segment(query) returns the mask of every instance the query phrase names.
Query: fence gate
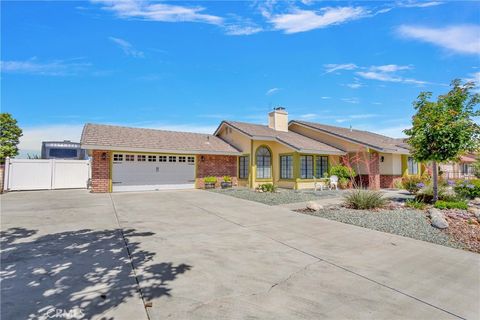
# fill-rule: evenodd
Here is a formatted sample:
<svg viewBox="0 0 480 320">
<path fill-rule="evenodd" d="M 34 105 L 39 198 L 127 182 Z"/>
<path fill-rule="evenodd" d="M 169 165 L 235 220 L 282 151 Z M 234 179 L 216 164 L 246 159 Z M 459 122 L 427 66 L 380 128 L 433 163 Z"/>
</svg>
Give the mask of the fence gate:
<svg viewBox="0 0 480 320">
<path fill-rule="evenodd" d="M 7 159 L 5 164 L 4 183 L 5 190 L 15 191 L 22 190 L 62 189 L 77 188 L 87 188 L 90 175 L 90 160 L 65 160 L 51 159 L 47 160 L 41 159 Z"/>
</svg>

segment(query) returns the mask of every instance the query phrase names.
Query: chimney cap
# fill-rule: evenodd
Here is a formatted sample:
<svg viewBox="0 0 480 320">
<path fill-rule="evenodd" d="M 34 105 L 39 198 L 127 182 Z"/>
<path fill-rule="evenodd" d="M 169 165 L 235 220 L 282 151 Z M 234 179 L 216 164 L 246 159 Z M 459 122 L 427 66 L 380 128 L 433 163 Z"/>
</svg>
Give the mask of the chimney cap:
<svg viewBox="0 0 480 320">
<path fill-rule="evenodd" d="M 281 106 L 274 107 L 274 110 L 277 111 L 285 111 L 286 109 L 285 108 Z"/>
</svg>

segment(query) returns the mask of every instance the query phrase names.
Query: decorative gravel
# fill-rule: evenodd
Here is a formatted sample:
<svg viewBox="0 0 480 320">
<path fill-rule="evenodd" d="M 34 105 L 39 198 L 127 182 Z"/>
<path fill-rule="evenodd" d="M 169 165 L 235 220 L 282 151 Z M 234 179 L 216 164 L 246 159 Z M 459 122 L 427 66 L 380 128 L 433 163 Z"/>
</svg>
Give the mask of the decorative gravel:
<svg viewBox="0 0 480 320">
<path fill-rule="evenodd" d="M 334 209 L 324 209 L 316 212 L 306 209 L 296 210 L 299 212 L 341 222 L 355 225 L 367 228 L 430 242 L 459 249 L 466 249 L 465 245 L 456 241 L 445 233 L 431 226 L 424 212 L 410 209 L 382 210 L 375 211 L 363 210 L 357 210 L 345 208 L 336 208 Z"/>
<path fill-rule="evenodd" d="M 314 192 L 309 190 L 300 190 L 280 189 L 274 193 L 265 192 L 265 193 L 256 192 L 249 189 L 233 188 L 231 189 L 210 189 L 209 191 L 228 195 L 239 198 L 258 202 L 269 205 L 276 205 L 294 203 L 303 202 L 328 198 L 341 197 L 344 191 L 326 190 Z"/>
</svg>

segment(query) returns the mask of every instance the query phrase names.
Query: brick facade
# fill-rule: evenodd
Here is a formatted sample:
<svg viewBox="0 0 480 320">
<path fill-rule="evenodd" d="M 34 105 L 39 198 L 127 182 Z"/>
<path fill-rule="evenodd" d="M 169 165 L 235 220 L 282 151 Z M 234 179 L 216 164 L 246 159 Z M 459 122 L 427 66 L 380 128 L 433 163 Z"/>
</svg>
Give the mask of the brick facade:
<svg viewBox="0 0 480 320">
<path fill-rule="evenodd" d="M 111 152 L 102 150 L 93 150 L 92 155 L 91 167 L 92 173 L 91 188 L 92 192 L 101 193 L 110 192 L 110 162 Z"/>
<path fill-rule="evenodd" d="M 204 186 L 203 178 L 210 176 L 217 176 L 217 187 L 220 186 L 223 176 L 227 175 L 232 177 L 232 184 L 236 186 L 238 181 L 237 178 L 237 156 L 215 155 L 197 155 L 196 161 L 197 165 L 196 171 L 197 183 L 197 188 L 203 188 Z"/>
<path fill-rule="evenodd" d="M 380 187 L 383 188 L 394 188 L 395 181 L 400 181 L 401 183 L 402 177 L 401 175 L 380 175 Z"/>
<path fill-rule="evenodd" d="M 369 184 L 368 182 L 369 189 L 376 189 L 374 190 L 380 189 L 381 185 L 380 180 L 381 182 L 380 175 L 380 158 L 379 153 L 375 152 L 371 153 L 370 152 L 369 169 Z"/>
</svg>

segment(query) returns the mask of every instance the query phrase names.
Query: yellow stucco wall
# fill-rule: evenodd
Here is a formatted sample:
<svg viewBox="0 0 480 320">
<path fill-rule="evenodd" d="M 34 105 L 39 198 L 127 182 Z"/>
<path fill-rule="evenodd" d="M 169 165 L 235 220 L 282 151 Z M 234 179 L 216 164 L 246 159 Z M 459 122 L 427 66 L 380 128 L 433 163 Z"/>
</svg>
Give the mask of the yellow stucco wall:
<svg viewBox="0 0 480 320">
<path fill-rule="evenodd" d="M 243 152 L 249 154 L 250 152 L 250 143 L 251 139 L 250 139 L 246 136 L 235 129 L 228 127 L 231 130 L 227 130 L 227 125 L 219 134 L 220 138 L 221 138 L 231 144 L 238 149 Z"/>
<path fill-rule="evenodd" d="M 384 161 L 380 163 L 380 174 L 387 175 L 402 175 L 402 163 L 401 154 L 381 153 L 378 155 L 381 157 L 383 156 Z"/>
</svg>

